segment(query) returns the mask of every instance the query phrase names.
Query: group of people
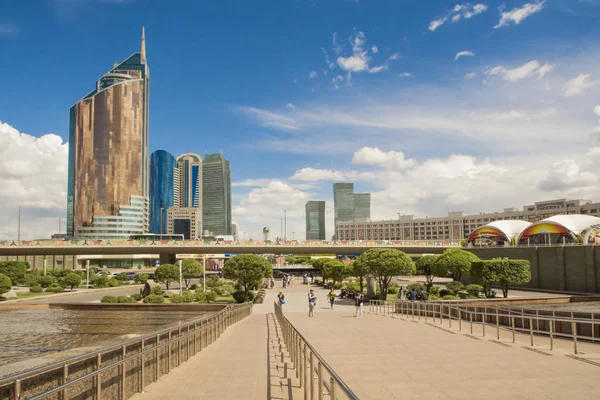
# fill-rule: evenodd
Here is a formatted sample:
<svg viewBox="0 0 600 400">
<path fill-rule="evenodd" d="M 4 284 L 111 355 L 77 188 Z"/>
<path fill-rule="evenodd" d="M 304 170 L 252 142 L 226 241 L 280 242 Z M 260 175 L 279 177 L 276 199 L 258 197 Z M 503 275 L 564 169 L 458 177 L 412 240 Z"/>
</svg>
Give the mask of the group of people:
<svg viewBox="0 0 600 400">
<path fill-rule="evenodd" d="M 404 301 L 408 300 L 409 301 L 424 301 L 428 300 L 429 295 L 427 291 L 420 289 L 418 291 L 413 288 L 409 292 L 406 288 L 402 286 L 399 291 L 400 299 Z"/>
<path fill-rule="evenodd" d="M 308 284 L 313 284 L 314 280 L 314 276 L 312 272 L 309 274 L 307 274 L 306 271 L 303 275 L 303 284 L 307 285 Z"/>
<path fill-rule="evenodd" d="M 294 285 L 293 284 L 294 279 L 292 275 L 284 275 L 282 278 L 282 288 L 284 288 L 284 289 L 288 286 Z M 275 280 L 272 276 L 270 279 L 269 286 L 272 290 L 275 286 Z"/>
<path fill-rule="evenodd" d="M 355 317 L 363 317 L 363 307 L 364 299 L 362 293 L 356 293 L 354 297 L 356 310 Z M 314 310 L 316 306 L 317 298 L 314 292 L 314 289 L 310 289 L 308 296 L 309 317 L 314 317 Z M 334 291 L 333 289 L 326 295 L 330 303 L 330 308 L 333 309 L 334 304 L 336 297 L 335 289 Z M 279 306 L 283 306 L 285 303 L 285 294 L 281 290 L 277 297 Z"/>
</svg>

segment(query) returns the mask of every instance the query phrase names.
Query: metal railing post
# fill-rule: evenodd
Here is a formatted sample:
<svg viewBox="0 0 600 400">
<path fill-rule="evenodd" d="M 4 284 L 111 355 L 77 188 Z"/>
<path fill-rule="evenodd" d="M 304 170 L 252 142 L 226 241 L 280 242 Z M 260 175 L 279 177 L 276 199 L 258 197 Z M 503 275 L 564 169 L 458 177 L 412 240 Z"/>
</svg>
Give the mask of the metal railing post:
<svg viewBox="0 0 600 400">
<path fill-rule="evenodd" d="M 500 309 L 496 308 L 496 320 L 497 340 L 501 339 L 500 338 L 499 321 L 499 310 Z"/>
<path fill-rule="evenodd" d="M 553 324 L 553 320 L 551 321 L 549 321 L 550 340 L 550 350 L 553 350 L 553 331 L 554 333 Z"/>
<path fill-rule="evenodd" d="M 319 360 L 317 368 L 318 370 L 318 398 L 319 400 L 323 400 L 323 369 L 322 364 Z"/>
<path fill-rule="evenodd" d="M 21 399 L 21 381 L 22 380 L 18 379 L 15 381 L 13 398 L 15 400 L 17 400 Z"/>
<path fill-rule="evenodd" d="M 532 325 L 533 320 L 531 317 L 529 320 L 530 339 L 530 343 L 533 348 L 534 343 L 533 334 L 533 323 Z"/>
<path fill-rule="evenodd" d="M 473 312 L 471 311 L 469 311 L 470 325 L 470 333 L 472 336 L 473 332 Z"/>
<path fill-rule="evenodd" d="M 511 318 L 512 332 L 513 343 L 515 343 L 516 338 L 515 335 L 515 317 L 513 316 L 509 317 Z"/>
<path fill-rule="evenodd" d="M 95 378 L 96 388 L 96 399 L 99 400 L 101 399 L 101 376 L 100 374 L 96 374 L 96 380 Z M 96 370 L 99 370 L 101 367 L 101 354 L 99 353 L 97 354 L 96 363 Z"/>
<path fill-rule="evenodd" d="M 63 371 L 62 384 L 66 384 L 68 380 L 68 364 L 65 364 L 63 367 Z M 67 388 L 66 388 L 61 391 L 61 400 L 67 400 Z M 121 384 L 124 385 L 124 382 Z"/>
<path fill-rule="evenodd" d="M 121 400 L 127 399 L 126 398 L 126 361 L 124 361 L 121 365 L 121 391 L 120 395 Z M 121 360 L 125 360 L 126 358 L 126 346 L 123 345 L 121 351 Z"/>
<path fill-rule="evenodd" d="M 333 377 L 330 377 L 330 399 L 335 400 L 336 398 L 336 383 Z"/>
<path fill-rule="evenodd" d="M 487 307 L 484 307 L 484 312 L 482 316 L 482 336 L 485 337 L 485 328 L 488 317 L 487 319 Z"/>
<path fill-rule="evenodd" d="M 309 387 L 312 382 L 310 375 L 307 375 L 307 371 L 306 371 L 308 363 L 308 348 L 305 342 L 304 347 L 304 362 L 303 366 L 304 384 L 304 400 L 308 400 Z"/>
<path fill-rule="evenodd" d="M 159 345 L 160 341 L 160 336 L 158 333 L 156 336 L 155 352 L 154 350 L 155 358 L 155 381 L 159 381 L 160 373 L 160 365 L 159 361 L 160 357 Z"/>
<path fill-rule="evenodd" d="M 142 340 L 141 343 L 141 347 L 140 352 L 142 353 L 139 358 L 140 360 L 140 388 L 139 392 L 143 392 L 144 386 L 144 369 L 145 371 L 144 362 L 144 353 L 143 355 L 144 347 L 144 340 Z"/>
<path fill-rule="evenodd" d="M 309 365 L 310 369 L 310 373 L 309 378 L 307 382 L 310 387 L 310 400 L 314 400 L 314 368 L 313 355 L 311 350 L 310 355 L 310 363 Z"/>
<path fill-rule="evenodd" d="M 168 345 L 167 364 L 167 374 L 170 374 L 171 368 L 171 348 L 172 350 L 171 344 L 172 334 L 171 330 L 169 330 L 168 335 Z"/>
<path fill-rule="evenodd" d="M 572 321 L 572 328 L 573 338 L 574 354 L 578 354 L 577 343 L 577 329 L 576 322 L 574 321 Z"/>
</svg>

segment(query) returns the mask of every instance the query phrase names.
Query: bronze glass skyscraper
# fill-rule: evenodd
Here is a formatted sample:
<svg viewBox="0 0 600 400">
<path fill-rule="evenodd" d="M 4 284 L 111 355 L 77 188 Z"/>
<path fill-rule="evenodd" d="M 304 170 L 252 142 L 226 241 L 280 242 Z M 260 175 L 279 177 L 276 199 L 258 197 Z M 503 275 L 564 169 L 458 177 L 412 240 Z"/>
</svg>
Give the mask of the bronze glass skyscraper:
<svg viewBox="0 0 600 400">
<path fill-rule="evenodd" d="M 144 33 L 142 30 L 142 50 L 117 64 L 97 82 L 95 89 L 71 107 L 70 113 L 67 230 L 67 236 L 100 238 L 121 237 L 148 231 L 148 192 L 149 188 L 148 165 L 148 127 L 149 71 L 146 61 Z"/>
</svg>

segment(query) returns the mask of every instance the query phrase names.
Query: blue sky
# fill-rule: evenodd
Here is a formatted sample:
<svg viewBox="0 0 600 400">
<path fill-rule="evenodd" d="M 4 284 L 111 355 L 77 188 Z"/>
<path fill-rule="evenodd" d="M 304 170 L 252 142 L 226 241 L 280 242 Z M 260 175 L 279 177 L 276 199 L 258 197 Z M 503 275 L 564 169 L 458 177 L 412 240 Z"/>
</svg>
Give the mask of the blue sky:
<svg viewBox="0 0 600 400">
<path fill-rule="evenodd" d="M 599 199 L 596 142 L 600 114 L 598 53 L 600 0 L 580 0 L 447 2 L 443 1 L 292 0 L 204 2 L 135 0 L 38 0 L 0 2 L 0 122 L 0 154 L 0 183 L 11 191 L 0 196 L 0 202 L 11 210 L 0 213 L 0 237 L 14 237 L 14 210 L 20 203 L 44 233 L 57 230 L 55 219 L 64 214 L 66 179 L 66 147 L 69 107 L 93 88 L 95 81 L 116 62 L 139 50 L 141 27 L 146 26 L 147 54 L 151 73 L 150 150 L 165 149 L 176 155 L 189 151 L 200 153 L 221 151 L 231 160 L 234 189 L 234 219 L 253 237 L 266 224 L 278 235 L 281 210 L 288 209 L 290 230 L 303 237 L 303 205 L 309 199 L 325 199 L 331 212 L 331 183 L 338 180 L 355 180 L 357 190 L 373 192 L 372 218 L 392 218 L 399 214 L 442 215 L 449 209 L 472 213 L 492 211 L 556 197 L 582 197 Z M 38 170 L 22 160 L 35 158 Z M 332 232 L 332 215 L 329 211 L 328 237 Z"/>
</svg>

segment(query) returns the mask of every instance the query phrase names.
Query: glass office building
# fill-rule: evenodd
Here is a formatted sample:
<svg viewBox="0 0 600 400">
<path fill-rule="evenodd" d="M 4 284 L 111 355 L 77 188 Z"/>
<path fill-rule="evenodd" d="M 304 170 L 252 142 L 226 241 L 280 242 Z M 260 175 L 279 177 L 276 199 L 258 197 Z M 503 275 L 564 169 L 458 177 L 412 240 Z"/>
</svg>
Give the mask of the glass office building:
<svg viewBox="0 0 600 400">
<path fill-rule="evenodd" d="M 352 196 L 354 196 L 354 221 L 358 221 L 363 222 L 370 219 L 370 215 L 371 195 L 370 193 L 356 193 Z"/>
<path fill-rule="evenodd" d="M 341 223 L 360 221 L 366 221 L 370 219 L 370 205 L 371 193 L 354 193 L 354 183 L 336 183 L 333 185 L 334 203 L 334 239 L 337 239 L 337 226 Z"/>
<path fill-rule="evenodd" d="M 203 229 L 212 233 L 212 235 L 231 235 L 231 174 L 228 160 L 224 159 L 223 154 L 206 154 L 203 164 L 202 180 L 203 214 Z"/>
<path fill-rule="evenodd" d="M 325 209 L 326 201 L 309 201 L 305 204 L 306 226 L 306 240 L 326 240 L 325 223 Z"/>
<path fill-rule="evenodd" d="M 95 89 L 70 108 L 68 184 L 67 193 L 67 235 L 71 237 L 102 238 L 109 237 L 120 237 L 147 232 L 148 226 L 149 169 L 148 164 L 148 121 L 149 71 L 146 61 L 144 34 L 142 31 L 142 49 L 122 62 L 116 63 L 111 70 L 98 80 Z"/>
<path fill-rule="evenodd" d="M 153 152 L 150 158 L 150 232 L 157 234 L 163 234 L 167 233 L 167 210 L 175 204 L 175 193 L 178 188 L 178 179 L 179 174 L 177 161 L 173 155 L 163 150 L 158 150 Z"/>
<path fill-rule="evenodd" d="M 202 159 L 199 155 L 192 153 L 186 153 L 177 157 L 178 170 L 178 181 L 177 200 L 175 204 L 178 207 L 186 207 L 202 208 L 202 186 L 201 182 L 202 176 Z"/>
</svg>

